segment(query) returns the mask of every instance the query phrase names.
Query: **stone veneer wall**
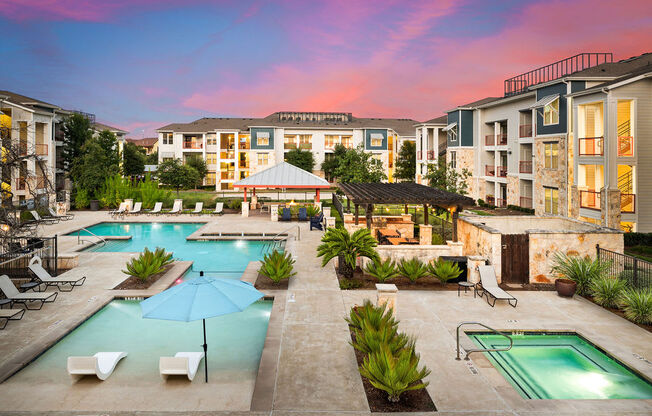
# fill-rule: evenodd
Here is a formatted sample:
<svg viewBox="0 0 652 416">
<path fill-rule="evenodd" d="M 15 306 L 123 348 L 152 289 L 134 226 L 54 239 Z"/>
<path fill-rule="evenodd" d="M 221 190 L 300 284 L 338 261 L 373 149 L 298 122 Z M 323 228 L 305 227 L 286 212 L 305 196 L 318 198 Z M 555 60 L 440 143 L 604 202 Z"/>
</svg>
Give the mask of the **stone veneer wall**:
<svg viewBox="0 0 652 416">
<path fill-rule="evenodd" d="M 501 243 L 501 235 L 496 229 L 493 233 L 485 229 L 481 228 L 468 221 L 462 215 L 458 220 L 458 239 L 462 244 L 463 255 L 468 256 L 478 256 L 488 260 L 494 267 L 498 282 L 501 282 Z"/>
<path fill-rule="evenodd" d="M 535 177 L 533 193 L 533 205 L 536 214 L 541 216 L 550 215 L 545 213 L 545 196 L 544 187 L 549 187 L 558 188 L 559 193 L 558 208 L 558 215 L 564 216 L 568 216 L 568 212 L 567 151 L 567 142 L 564 136 L 555 137 L 535 138 L 534 143 L 534 177 Z M 559 145 L 558 169 L 549 169 L 545 168 L 544 147 L 544 143 L 557 142 Z"/>
<path fill-rule="evenodd" d="M 619 189 L 606 188 L 602 188 L 600 192 L 601 194 L 601 213 L 602 225 L 608 227 L 616 229 L 620 229 L 621 215 L 621 194 Z"/>
<path fill-rule="evenodd" d="M 507 205 L 513 205 L 520 206 L 520 187 L 519 180 L 518 176 L 514 176 L 508 175 L 507 178 Z"/>
<path fill-rule="evenodd" d="M 451 148 L 447 148 L 446 159 L 446 163 L 450 164 L 451 160 L 450 153 L 453 150 L 456 154 L 456 170 L 461 173 L 463 169 L 467 169 L 472 174 L 467 179 L 468 191 L 468 195 L 475 199 L 478 199 L 476 186 L 473 179 L 474 167 L 474 147 L 453 147 Z"/>
<path fill-rule="evenodd" d="M 461 242 L 457 242 L 447 241 L 446 245 L 400 245 L 396 246 L 386 245 L 377 246 L 376 250 L 382 260 L 389 258 L 397 262 L 403 259 L 409 259 L 415 257 L 424 262 L 430 262 L 435 260 L 441 256 L 463 256 L 463 246 Z M 370 259 L 362 259 L 363 267 Z"/>
</svg>

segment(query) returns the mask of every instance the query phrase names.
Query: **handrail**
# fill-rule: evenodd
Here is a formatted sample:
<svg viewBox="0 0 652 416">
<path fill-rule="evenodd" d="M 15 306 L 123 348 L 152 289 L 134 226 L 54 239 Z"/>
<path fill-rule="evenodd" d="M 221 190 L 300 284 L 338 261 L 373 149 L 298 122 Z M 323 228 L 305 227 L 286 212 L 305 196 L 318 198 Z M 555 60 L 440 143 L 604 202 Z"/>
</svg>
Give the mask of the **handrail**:
<svg viewBox="0 0 652 416">
<path fill-rule="evenodd" d="M 464 360 L 469 360 L 468 356 L 472 353 L 477 352 L 508 351 L 512 349 L 513 343 L 513 339 L 508 335 L 503 332 L 499 331 L 484 324 L 479 322 L 461 322 L 457 327 L 456 331 L 457 341 L 457 345 L 456 349 L 457 353 L 456 360 L 461 360 L 460 355 L 460 328 L 464 325 L 478 325 L 483 327 L 497 334 L 505 337 L 509 339 L 510 343 L 509 348 L 489 349 L 471 349 L 467 351 Z"/>
<path fill-rule="evenodd" d="M 106 245 L 106 240 L 103 238 L 95 234 L 89 230 L 83 227 L 78 230 L 77 231 L 77 244 L 81 244 L 84 240 L 81 239 L 80 232 L 81 231 L 83 230 L 87 232 L 93 236 L 97 238 L 101 241 L 102 245 L 102 246 Z"/>
<path fill-rule="evenodd" d="M 276 247 L 275 243 L 281 240 L 277 240 L 277 237 L 282 236 L 280 235 L 285 234 L 289 231 L 295 227 L 297 228 L 297 233 L 295 236 L 295 241 L 299 241 L 301 233 L 300 232 L 300 226 L 298 225 L 294 225 L 280 232 L 275 235 L 269 240 L 268 240 L 271 244 L 271 247 Z M 270 245 L 265 244 L 261 249 L 261 253 L 262 253 L 267 250 L 270 246 Z"/>
</svg>

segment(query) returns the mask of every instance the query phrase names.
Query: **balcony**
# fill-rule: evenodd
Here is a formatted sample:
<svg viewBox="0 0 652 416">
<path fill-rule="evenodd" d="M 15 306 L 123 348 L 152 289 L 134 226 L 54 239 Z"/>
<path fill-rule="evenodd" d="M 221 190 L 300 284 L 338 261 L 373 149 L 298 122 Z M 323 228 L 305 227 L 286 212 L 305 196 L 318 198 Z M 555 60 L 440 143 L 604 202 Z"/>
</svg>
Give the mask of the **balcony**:
<svg viewBox="0 0 652 416">
<path fill-rule="evenodd" d="M 533 206 L 532 202 L 532 197 L 528 197 L 522 196 L 520 198 L 520 206 L 523 208 L 530 208 L 530 210 Z"/>
<path fill-rule="evenodd" d="M 495 135 L 491 134 L 492 135 L 486 135 L 485 138 L 485 146 L 494 146 L 495 144 Z"/>
<path fill-rule="evenodd" d="M 220 176 L 222 180 L 233 180 L 235 176 L 235 172 L 233 171 L 228 171 L 224 172 L 221 172 Z"/>
<path fill-rule="evenodd" d="M 636 198 L 635 194 L 627 193 L 621 193 L 621 212 L 624 213 L 635 213 L 635 202 Z"/>
<path fill-rule="evenodd" d="M 436 159 L 435 152 L 434 150 L 430 150 L 428 151 L 427 152 L 427 160 L 431 161 Z"/>
<path fill-rule="evenodd" d="M 225 152 L 224 151 L 220 153 L 220 159 L 235 159 L 235 153 L 236 152 L 232 151 Z"/>
<path fill-rule="evenodd" d="M 203 143 L 198 141 L 184 141 L 183 144 L 183 149 L 202 149 L 203 147 Z"/>
<path fill-rule="evenodd" d="M 240 161 L 238 166 L 242 169 L 247 169 L 251 166 L 250 165 L 249 161 Z"/>
<path fill-rule="evenodd" d="M 532 172 L 532 162 L 531 160 L 529 161 L 519 161 L 519 173 L 526 173 L 531 174 Z"/>
<path fill-rule="evenodd" d="M 26 188 L 26 178 L 22 177 L 17 179 L 17 184 L 16 189 L 19 190 L 25 190 Z"/>
<path fill-rule="evenodd" d="M 488 205 L 495 205 L 495 197 L 491 195 L 487 195 L 486 197 L 486 201 Z"/>
<path fill-rule="evenodd" d="M 601 196 L 600 192 L 596 191 L 592 191 L 588 190 L 586 191 L 582 190 L 584 191 L 580 191 L 580 207 L 590 209 L 597 210 L 601 210 Z"/>
<path fill-rule="evenodd" d="M 250 148 L 250 143 L 248 142 L 244 143 L 239 143 L 239 146 L 238 146 L 240 150 L 249 150 Z"/>
<path fill-rule="evenodd" d="M 633 152 L 634 138 L 630 136 L 618 136 L 618 157 L 629 157 L 633 156 Z"/>
<path fill-rule="evenodd" d="M 291 143 L 284 143 L 284 149 L 289 150 L 297 149 L 297 144 L 295 143 L 289 142 Z"/>
<path fill-rule="evenodd" d="M 304 150 L 311 150 L 312 148 L 312 143 L 300 143 L 299 145 L 299 149 Z"/>
<path fill-rule="evenodd" d="M 506 199 L 501 198 L 497 198 L 496 201 L 495 206 L 497 207 L 504 208 L 507 206 L 507 202 Z"/>
<path fill-rule="evenodd" d="M 217 170 L 217 164 L 214 162 L 209 162 L 206 164 L 207 170 L 207 171 L 212 172 L 218 171 Z"/>
<path fill-rule="evenodd" d="M 603 156 L 604 152 L 604 137 L 590 137 L 586 138 L 579 138 L 579 156 Z"/>
<path fill-rule="evenodd" d="M 533 136 L 533 128 L 532 124 L 523 124 L 519 126 L 519 137 L 522 138 L 528 138 Z"/>
<path fill-rule="evenodd" d="M 37 156 L 47 156 L 48 154 L 48 144 L 36 144 L 35 147 L 35 151 Z"/>
<path fill-rule="evenodd" d="M 19 155 L 22 156 L 26 156 L 27 154 L 27 144 L 28 143 L 20 141 L 19 144 L 18 148 L 19 150 Z"/>
<path fill-rule="evenodd" d="M 485 168 L 485 176 L 495 176 L 495 167 L 492 165 L 486 165 Z"/>
<path fill-rule="evenodd" d="M 36 189 L 43 189 L 47 188 L 48 183 L 47 178 L 43 176 L 38 176 L 40 177 L 37 177 L 35 182 L 36 186 Z"/>
<path fill-rule="evenodd" d="M 495 169 L 497 169 L 497 176 L 500 177 L 506 177 L 507 175 L 507 167 L 503 166 L 499 166 Z"/>
</svg>

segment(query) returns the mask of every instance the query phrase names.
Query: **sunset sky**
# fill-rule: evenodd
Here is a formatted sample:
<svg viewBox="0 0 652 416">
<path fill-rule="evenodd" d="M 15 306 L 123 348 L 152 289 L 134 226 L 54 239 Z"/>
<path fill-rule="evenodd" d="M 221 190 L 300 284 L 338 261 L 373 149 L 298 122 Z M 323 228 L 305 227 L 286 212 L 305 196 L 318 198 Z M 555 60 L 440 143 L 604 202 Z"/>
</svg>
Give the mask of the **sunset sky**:
<svg viewBox="0 0 652 416">
<path fill-rule="evenodd" d="M 424 120 L 438 116 L 453 106 L 491 95 L 502 95 L 503 79 L 581 52 L 612 52 L 618 60 L 652 50 L 652 1 L 437 1 L 322 1 L 86 0 L 0 0 L 0 89 L 6 89 L 72 109 L 95 113 L 99 120 L 130 131 L 132 137 L 152 136 L 156 128 L 172 122 L 187 122 L 203 116 L 264 116 L 276 111 L 342 111 L 365 117 L 394 117 Z"/>
</svg>

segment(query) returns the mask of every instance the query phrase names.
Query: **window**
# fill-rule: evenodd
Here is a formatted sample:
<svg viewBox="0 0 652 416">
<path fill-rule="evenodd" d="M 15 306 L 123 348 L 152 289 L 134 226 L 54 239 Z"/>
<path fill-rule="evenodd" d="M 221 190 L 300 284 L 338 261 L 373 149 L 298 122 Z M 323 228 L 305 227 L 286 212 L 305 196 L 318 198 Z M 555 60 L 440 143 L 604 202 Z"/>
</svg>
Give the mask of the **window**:
<svg viewBox="0 0 652 416">
<path fill-rule="evenodd" d="M 216 133 L 210 133 L 206 134 L 206 141 L 208 146 L 215 145 L 217 145 L 217 137 Z"/>
<path fill-rule="evenodd" d="M 299 145 L 300 149 L 312 149 L 312 135 L 307 134 L 309 135 L 300 135 L 299 138 Z"/>
<path fill-rule="evenodd" d="M 448 137 L 449 141 L 454 142 L 456 142 L 458 137 L 457 126 L 455 126 L 448 130 Z"/>
<path fill-rule="evenodd" d="M 335 145 L 335 144 L 339 142 L 339 136 L 331 135 L 325 135 L 324 144 L 326 149 L 333 149 Z"/>
<path fill-rule="evenodd" d="M 559 98 L 557 98 L 549 104 L 544 107 L 544 125 L 559 124 Z"/>
<path fill-rule="evenodd" d="M 169 145 L 173 144 L 173 133 L 162 133 L 162 140 L 163 140 L 162 144 L 166 144 L 164 145 L 171 144 Z"/>
<path fill-rule="evenodd" d="M 559 192 L 557 188 L 552 188 L 544 187 L 545 199 L 545 212 L 549 214 L 558 214 L 558 196 Z"/>
<path fill-rule="evenodd" d="M 452 151 L 450 153 L 450 167 L 455 169 L 456 167 L 456 152 Z"/>
<path fill-rule="evenodd" d="M 206 176 L 206 185 L 215 185 L 216 183 L 216 173 L 214 172 L 208 172 Z"/>
<path fill-rule="evenodd" d="M 269 157 L 268 153 L 258 153 L 258 165 L 260 166 L 264 166 L 268 165 L 268 157 Z"/>
<path fill-rule="evenodd" d="M 352 148 L 353 147 L 352 136 L 341 136 L 341 143 L 344 147 L 348 148 Z"/>
<path fill-rule="evenodd" d="M 545 168 L 552 169 L 558 169 L 558 160 L 559 144 L 556 142 L 552 143 L 544 143 L 544 152 Z"/>
<path fill-rule="evenodd" d="M 258 146 L 269 146 L 269 133 L 265 132 L 258 132 L 256 135 L 256 142 Z"/>
<path fill-rule="evenodd" d="M 215 165 L 217 162 L 217 154 L 215 153 L 207 153 L 206 156 L 206 164 L 209 165 Z"/>
<path fill-rule="evenodd" d="M 284 138 L 284 148 L 287 149 L 293 149 L 297 147 L 296 140 L 296 135 L 285 135 Z"/>
<path fill-rule="evenodd" d="M 383 138 L 384 138 L 382 134 L 372 133 L 370 136 L 370 146 L 375 147 L 381 147 L 383 143 Z"/>
</svg>

